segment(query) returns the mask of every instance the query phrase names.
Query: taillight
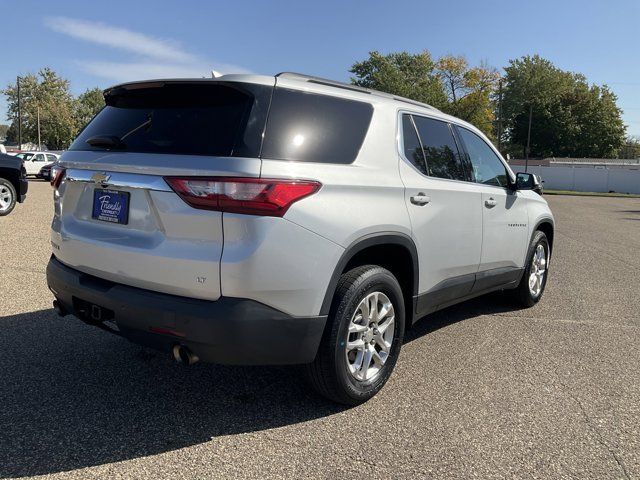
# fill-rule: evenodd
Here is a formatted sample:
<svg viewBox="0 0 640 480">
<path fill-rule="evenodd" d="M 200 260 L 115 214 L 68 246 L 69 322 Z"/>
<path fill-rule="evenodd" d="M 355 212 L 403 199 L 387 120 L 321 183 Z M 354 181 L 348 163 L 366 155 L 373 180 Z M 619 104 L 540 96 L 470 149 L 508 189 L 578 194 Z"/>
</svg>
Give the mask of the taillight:
<svg viewBox="0 0 640 480">
<path fill-rule="evenodd" d="M 64 177 L 65 173 L 65 169 L 62 167 L 56 166 L 52 166 L 51 169 L 50 175 L 51 181 L 51 185 L 56 189 L 59 187 Z"/>
<path fill-rule="evenodd" d="M 234 213 L 282 217 L 293 203 L 318 191 L 321 185 L 319 182 L 302 180 L 242 178 L 198 177 L 164 177 L 171 187 L 183 200 L 194 208 Z"/>
</svg>

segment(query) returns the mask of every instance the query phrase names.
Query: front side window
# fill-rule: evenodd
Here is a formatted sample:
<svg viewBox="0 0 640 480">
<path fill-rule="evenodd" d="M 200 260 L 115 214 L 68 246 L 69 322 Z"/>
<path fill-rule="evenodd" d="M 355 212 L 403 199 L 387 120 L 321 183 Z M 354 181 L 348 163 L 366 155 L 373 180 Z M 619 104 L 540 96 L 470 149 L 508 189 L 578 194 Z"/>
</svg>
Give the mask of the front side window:
<svg viewBox="0 0 640 480">
<path fill-rule="evenodd" d="M 462 127 L 458 127 L 457 131 L 466 148 L 470 162 L 473 168 L 474 177 L 476 182 L 484 184 L 505 187 L 508 185 L 508 176 L 507 171 L 504 165 L 495 153 L 487 144 L 484 140 L 474 133 Z"/>
<path fill-rule="evenodd" d="M 428 175 L 427 169 L 424 157 L 424 153 L 410 115 L 404 113 L 402 117 L 403 139 L 403 146 L 405 158 L 411 162 L 419 171 L 425 175 Z"/>
<path fill-rule="evenodd" d="M 440 178 L 466 181 L 470 180 L 465 164 L 459 152 L 449 124 L 445 122 L 424 117 L 415 116 L 413 117 L 423 147 L 429 176 Z"/>
<path fill-rule="evenodd" d="M 37 154 L 35 157 L 34 161 L 41 162 L 45 161 L 45 157 L 44 154 Z"/>
<path fill-rule="evenodd" d="M 55 162 L 57 159 L 54 155 L 47 154 L 47 160 L 51 162 Z"/>
<path fill-rule="evenodd" d="M 368 103 L 283 88 L 275 88 L 273 96 L 261 156 L 267 159 L 342 164 L 348 164 L 354 161 L 362 145 L 372 117 L 373 107 Z"/>
</svg>

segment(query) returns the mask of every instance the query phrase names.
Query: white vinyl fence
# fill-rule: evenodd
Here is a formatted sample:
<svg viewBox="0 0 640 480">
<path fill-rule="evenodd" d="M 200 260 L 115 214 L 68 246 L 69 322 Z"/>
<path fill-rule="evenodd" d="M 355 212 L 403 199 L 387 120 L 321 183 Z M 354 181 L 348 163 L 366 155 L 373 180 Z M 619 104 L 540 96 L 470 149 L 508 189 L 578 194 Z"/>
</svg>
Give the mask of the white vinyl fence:
<svg viewBox="0 0 640 480">
<path fill-rule="evenodd" d="M 592 192 L 610 192 L 640 194 L 640 168 L 629 167 L 579 166 L 529 166 L 528 171 L 539 175 L 544 182 L 544 188 L 549 189 Z M 513 166 L 514 171 L 524 171 L 524 167 L 518 166 Z"/>
</svg>

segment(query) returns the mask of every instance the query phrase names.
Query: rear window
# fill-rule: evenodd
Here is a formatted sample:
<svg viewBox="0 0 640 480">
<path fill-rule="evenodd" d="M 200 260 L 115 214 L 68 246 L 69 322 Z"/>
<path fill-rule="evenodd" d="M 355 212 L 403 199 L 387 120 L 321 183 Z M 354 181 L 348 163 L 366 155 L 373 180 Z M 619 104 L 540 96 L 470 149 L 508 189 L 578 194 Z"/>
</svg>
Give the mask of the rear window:
<svg viewBox="0 0 640 480">
<path fill-rule="evenodd" d="M 106 96 L 106 105 L 72 143 L 70 150 L 113 150 L 134 152 L 197 155 L 258 157 L 272 87 L 252 84 L 196 83 L 167 83 L 121 88 Z"/>
<path fill-rule="evenodd" d="M 281 88 L 276 88 L 273 97 L 261 157 L 279 160 L 344 164 L 353 163 L 362 145 L 372 117 L 373 107 L 368 103 Z"/>
</svg>

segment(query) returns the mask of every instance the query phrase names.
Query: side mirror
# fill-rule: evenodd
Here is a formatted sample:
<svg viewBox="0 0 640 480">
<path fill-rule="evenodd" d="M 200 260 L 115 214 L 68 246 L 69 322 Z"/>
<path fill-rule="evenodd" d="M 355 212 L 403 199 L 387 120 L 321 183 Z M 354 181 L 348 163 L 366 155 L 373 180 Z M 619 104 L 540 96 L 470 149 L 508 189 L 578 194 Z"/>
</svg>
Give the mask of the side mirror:
<svg viewBox="0 0 640 480">
<path fill-rule="evenodd" d="M 543 194 L 542 182 L 539 176 L 534 174 L 528 173 L 520 172 L 516 174 L 516 190 L 532 190 L 541 195 Z"/>
</svg>

